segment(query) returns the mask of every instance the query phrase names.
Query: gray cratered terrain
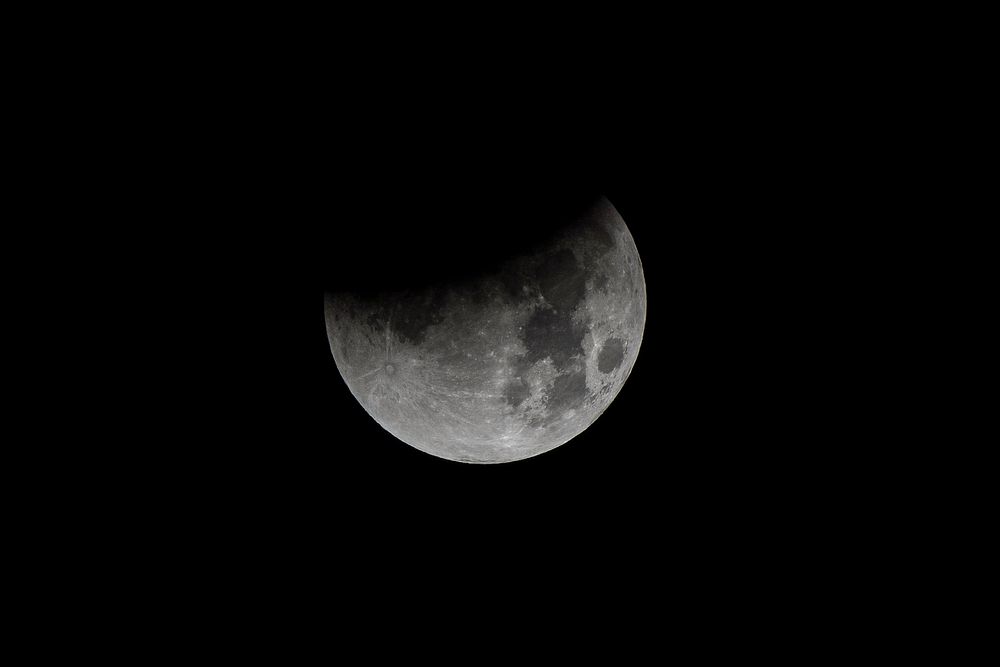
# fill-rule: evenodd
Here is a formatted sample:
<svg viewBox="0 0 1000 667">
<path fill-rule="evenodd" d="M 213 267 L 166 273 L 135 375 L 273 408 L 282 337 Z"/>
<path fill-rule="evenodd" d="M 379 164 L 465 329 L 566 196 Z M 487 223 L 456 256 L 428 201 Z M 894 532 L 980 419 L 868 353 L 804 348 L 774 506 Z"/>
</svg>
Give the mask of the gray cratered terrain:
<svg viewBox="0 0 1000 667">
<path fill-rule="evenodd" d="M 643 335 L 646 301 L 643 273 L 633 238 L 619 214 L 606 199 L 601 199 L 581 218 L 544 245 L 511 259 L 498 272 L 464 283 L 363 300 L 350 294 L 327 294 L 325 307 L 328 336 L 335 361 L 352 394 L 378 424 L 407 444 L 438 457 L 469 463 L 497 463 L 519 460 L 551 450 L 581 433 L 610 405 L 632 370 Z"/>
</svg>

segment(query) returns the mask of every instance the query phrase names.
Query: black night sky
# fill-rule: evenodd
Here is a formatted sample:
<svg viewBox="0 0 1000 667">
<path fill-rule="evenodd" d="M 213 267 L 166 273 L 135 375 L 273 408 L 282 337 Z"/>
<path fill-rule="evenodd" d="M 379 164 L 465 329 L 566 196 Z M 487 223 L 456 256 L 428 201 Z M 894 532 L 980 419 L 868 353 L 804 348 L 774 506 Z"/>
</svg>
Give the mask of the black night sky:
<svg viewBox="0 0 1000 667">
<path fill-rule="evenodd" d="M 660 100 L 651 88 L 610 81 L 598 96 L 587 81 L 547 93 L 541 88 L 491 104 L 490 89 L 452 88 L 450 98 L 407 106 L 391 99 L 297 92 L 284 103 L 261 106 L 267 113 L 221 115 L 190 176 L 207 195 L 191 224 L 192 246 L 218 267 L 196 313 L 209 404 L 200 409 L 207 426 L 197 441 L 181 445 L 175 459 L 199 461 L 184 474 L 202 494 L 239 499 L 267 520 L 298 530 L 314 525 L 350 525 L 362 530 L 438 525 L 450 529 L 498 524 L 543 532 L 556 526 L 637 525 L 651 531 L 663 521 L 695 526 L 707 514 L 725 522 L 749 506 L 776 508 L 790 492 L 820 475 L 798 444 L 814 427 L 808 393 L 798 392 L 804 367 L 787 360 L 810 323 L 795 316 L 807 295 L 787 291 L 790 277 L 774 260 L 783 254 L 786 224 L 801 213 L 793 167 L 745 112 L 734 119 L 726 99 L 693 95 L 683 104 Z M 606 412 L 580 436 L 542 456 L 502 465 L 468 465 L 431 457 L 397 440 L 374 422 L 350 394 L 334 363 L 324 330 L 323 293 L 332 286 L 374 291 L 479 272 L 568 220 L 596 196 L 605 195 L 624 217 L 642 258 L 648 298 L 644 340 L 629 380 Z M 806 468 L 803 475 L 784 474 L 797 460 Z"/>
<path fill-rule="evenodd" d="M 922 546 L 879 562 L 875 544 L 907 515 L 924 520 L 891 483 L 902 478 L 910 444 L 887 408 L 900 379 L 887 360 L 908 355 L 877 322 L 901 295 L 923 299 L 891 262 L 914 232 L 895 201 L 867 202 L 894 171 L 886 135 L 905 140 L 904 159 L 924 150 L 924 127 L 901 130 L 928 94 L 879 116 L 877 94 L 855 90 L 866 74 L 874 92 L 893 87 L 911 54 L 886 42 L 887 63 L 839 72 L 858 44 L 849 30 L 814 48 L 814 32 L 834 19 L 773 11 L 763 18 L 775 36 L 743 19 L 766 10 L 710 7 L 708 20 L 695 26 L 669 8 L 635 27 L 610 23 L 608 6 L 572 7 L 541 26 L 537 8 L 498 7 L 476 22 L 461 8 L 376 8 L 372 20 L 354 20 L 337 4 L 328 20 L 297 13 L 280 26 L 275 7 L 228 9 L 216 24 L 200 8 L 158 42 L 147 37 L 168 16 L 108 18 L 105 29 L 136 42 L 123 46 L 60 15 L 40 22 L 43 34 L 59 18 L 87 43 L 53 57 L 55 74 L 75 69 L 73 87 L 28 65 L 51 50 L 43 39 L 16 50 L 19 71 L 54 100 L 15 95 L 18 109 L 45 109 L 41 128 L 11 124 L 12 135 L 77 187 L 39 178 L 47 199 L 70 204 L 66 215 L 33 206 L 16 221 L 41 232 L 55 253 L 12 273 L 12 290 L 57 267 L 61 283 L 37 301 L 57 316 L 54 371 L 14 346 L 40 379 L 84 413 L 82 419 L 50 406 L 22 432 L 41 459 L 44 483 L 14 495 L 13 515 L 35 526 L 11 544 L 46 570 L 19 573 L 35 602 L 18 613 L 55 638 L 47 615 L 98 620 L 97 641 L 133 635 L 99 608 L 100 603 L 167 634 L 145 647 L 169 646 L 177 636 L 209 636 L 234 616 L 218 600 L 260 619 L 223 645 L 256 648 L 278 616 L 337 652 L 357 625 L 379 636 L 363 649 L 420 651 L 389 623 L 434 624 L 421 638 L 437 649 L 463 637 L 478 643 L 475 655 L 542 633 L 587 651 L 615 620 L 626 619 L 627 633 L 613 639 L 615 659 L 648 636 L 653 650 L 670 652 L 687 619 L 710 635 L 698 652 L 723 644 L 745 653 L 753 648 L 714 619 L 720 613 L 749 628 L 759 618 L 777 644 L 802 633 L 761 611 L 774 603 L 800 622 L 843 634 L 870 591 L 890 597 L 881 580 L 859 593 L 853 571 L 892 579 Z M 607 197 L 628 226 L 642 262 L 647 298 L 643 340 L 630 376 L 606 411 L 579 436 L 539 456 L 504 464 L 474 465 L 432 457 L 393 437 L 368 415 L 340 376 L 327 337 L 323 295 L 332 288 L 371 294 L 480 275 L 571 221 L 598 197 Z M 104 350 L 75 335 L 81 328 L 114 348 L 127 373 L 104 372 Z M 549 631 L 563 619 L 560 602 L 588 622 L 569 622 L 573 635 Z M 884 265 L 889 281 L 873 288 L 864 263 Z M 78 141 L 51 151 L 40 139 L 66 132 Z M 37 501 L 54 503 L 53 522 L 29 517 Z M 67 355 L 84 357 L 94 370 L 81 374 L 61 361 Z M 809 602 L 838 614 L 828 625 L 808 612 Z M 403 10 L 430 18 L 443 37 L 421 28 Z M 503 14 L 517 26 L 483 42 Z M 12 235 L 7 253 L 14 259 L 32 249 Z M 121 325 L 96 306 L 109 292 Z M 63 309 L 67 292 L 83 298 L 80 313 Z M 105 580 L 120 580 L 126 597 L 107 596 Z M 539 54 L 525 44 L 523 29 L 538 30 Z M 910 483 L 936 490 L 934 477 L 909 475 Z M 875 32 L 902 34 L 898 17 Z M 49 422 L 68 427 L 66 436 L 49 437 Z M 481 607 L 505 612 L 498 622 L 478 613 Z M 147 606 L 168 614 L 163 623 L 143 613 Z M 775 582 L 784 581 L 791 595 L 775 599 Z M 81 263 L 63 272 L 61 252 Z M 103 62 L 91 64 L 86 54 L 103 49 Z M 57 537 L 50 549 L 34 534 Z M 14 381 L 14 395 L 35 391 Z M 921 356 L 905 372 L 922 373 Z M 282 641 L 282 656 L 301 641 Z M 74 239 L 97 241 L 99 253 Z"/>
<path fill-rule="evenodd" d="M 768 386 L 751 343 L 758 315 L 737 302 L 742 285 L 733 283 L 726 256 L 739 253 L 740 223 L 728 201 L 741 193 L 715 191 L 714 164 L 703 157 L 704 144 L 666 151 L 657 134 L 629 135 L 607 127 L 538 128 L 527 124 L 498 137 L 490 127 L 476 132 L 437 127 L 419 136 L 372 131 L 369 139 L 308 151 L 312 158 L 297 153 L 277 159 L 272 183 L 258 182 L 244 194 L 261 202 L 247 207 L 254 251 L 239 258 L 251 279 L 234 286 L 238 309 L 227 336 L 239 351 L 236 401 L 225 401 L 236 437 L 214 463 L 246 470 L 240 487 L 311 515 L 326 507 L 337 513 L 419 512 L 423 519 L 491 515 L 572 522 L 594 513 L 645 514 L 663 504 L 717 501 L 751 487 L 745 472 L 766 465 L 750 443 L 761 437 L 760 393 Z M 642 258 L 649 295 L 644 342 L 629 380 L 605 414 L 577 438 L 545 455 L 510 464 L 475 466 L 433 458 L 402 443 L 374 423 L 347 390 L 330 353 L 323 316 L 323 290 L 339 286 L 375 291 L 482 271 L 569 218 L 597 194 L 605 194 L 628 223 Z"/>
</svg>

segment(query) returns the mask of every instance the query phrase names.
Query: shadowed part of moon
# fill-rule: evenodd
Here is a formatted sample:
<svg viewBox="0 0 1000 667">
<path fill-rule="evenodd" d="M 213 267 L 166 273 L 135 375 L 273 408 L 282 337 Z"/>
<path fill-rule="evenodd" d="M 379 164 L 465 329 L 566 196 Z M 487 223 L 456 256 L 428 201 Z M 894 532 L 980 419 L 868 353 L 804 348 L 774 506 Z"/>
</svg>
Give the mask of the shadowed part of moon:
<svg viewBox="0 0 1000 667">
<path fill-rule="evenodd" d="M 406 443 L 435 456 L 472 463 L 498 463 L 531 457 L 563 444 L 587 428 L 609 406 L 631 372 L 641 342 L 645 317 L 646 297 L 641 265 L 631 234 L 613 206 L 602 198 L 580 219 L 546 244 L 511 259 L 495 272 L 458 284 L 364 298 L 350 292 L 326 295 L 327 330 L 334 358 L 351 392 L 377 423 Z"/>
</svg>

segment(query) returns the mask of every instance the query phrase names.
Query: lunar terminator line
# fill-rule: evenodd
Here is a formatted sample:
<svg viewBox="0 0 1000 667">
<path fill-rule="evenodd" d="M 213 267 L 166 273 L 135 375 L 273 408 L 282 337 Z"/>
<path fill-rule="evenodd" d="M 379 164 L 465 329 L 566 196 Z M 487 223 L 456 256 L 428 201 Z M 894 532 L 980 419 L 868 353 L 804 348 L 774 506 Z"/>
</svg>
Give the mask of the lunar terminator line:
<svg viewBox="0 0 1000 667">
<path fill-rule="evenodd" d="M 363 299 L 350 293 L 327 293 L 325 307 L 328 337 L 337 366 L 353 395 L 377 423 L 405 443 L 435 456 L 470 463 L 499 463 L 527 458 L 555 448 L 581 433 L 610 405 L 630 373 L 641 345 L 646 310 L 646 293 L 641 263 L 631 234 L 612 204 L 602 197 L 576 222 L 545 244 L 510 259 L 499 271 L 466 282 Z"/>
</svg>

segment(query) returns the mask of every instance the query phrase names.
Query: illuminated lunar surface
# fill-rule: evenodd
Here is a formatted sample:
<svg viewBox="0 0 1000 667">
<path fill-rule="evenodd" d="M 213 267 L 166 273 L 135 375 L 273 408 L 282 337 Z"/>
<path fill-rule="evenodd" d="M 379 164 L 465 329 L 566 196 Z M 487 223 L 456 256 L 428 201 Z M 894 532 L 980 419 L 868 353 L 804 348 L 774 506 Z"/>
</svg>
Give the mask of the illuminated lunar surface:
<svg viewBox="0 0 1000 667">
<path fill-rule="evenodd" d="M 407 444 L 437 457 L 469 463 L 501 463 L 532 457 L 566 443 L 593 423 L 619 393 L 635 362 L 643 334 L 646 305 L 645 282 L 636 246 L 622 218 L 607 199 L 601 199 L 585 214 L 546 243 L 509 260 L 499 271 L 465 282 L 365 299 L 346 293 L 327 293 L 325 311 L 328 336 L 335 361 L 352 394 L 379 425 Z"/>
</svg>

